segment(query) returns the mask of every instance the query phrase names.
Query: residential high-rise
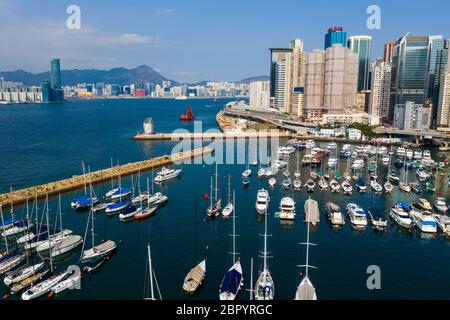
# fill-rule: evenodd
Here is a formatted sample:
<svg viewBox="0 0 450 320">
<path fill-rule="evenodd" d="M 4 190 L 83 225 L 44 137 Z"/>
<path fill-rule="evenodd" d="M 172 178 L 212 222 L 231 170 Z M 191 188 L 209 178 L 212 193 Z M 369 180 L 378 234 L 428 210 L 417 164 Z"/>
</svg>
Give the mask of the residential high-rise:
<svg viewBox="0 0 450 320">
<path fill-rule="evenodd" d="M 334 45 L 326 50 L 325 69 L 324 98 L 324 111 L 327 113 L 344 113 L 349 109 L 356 107 L 357 81 L 358 77 L 358 55 L 349 49 L 338 44 Z"/>
<path fill-rule="evenodd" d="M 47 103 L 52 101 L 52 91 L 51 84 L 49 81 L 45 81 L 41 84 L 42 98 L 42 102 Z"/>
<path fill-rule="evenodd" d="M 450 72 L 446 72 L 442 77 L 441 82 L 440 95 L 438 104 L 437 125 L 449 128 L 450 126 Z"/>
<path fill-rule="evenodd" d="M 306 59 L 304 111 L 305 118 L 310 121 L 318 121 L 322 115 L 326 113 L 333 114 L 342 114 L 348 112 L 353 112 L 357 106 L 356 98 L 357 92 L 358 68 L 358 55 L 351 50 L 339 44 L 334 45 L 325 51 L 317 50 L 307 54 Z"/>
<path fill-rule="evenodd" d="M 325 44 L 324 48 L 326 51 L 326 49 L 331 47 L 336 44 L 341 44 L 343 48 L 344 47 L 346 46 L 347 42 L 347 35 L 345 31 L 344 32 L 343 27 L 330 27 L 327 32 L 325 36 Z"/>
<path fill-rule="evenodd" d="M 389 63 L 391 63 L 392 62 L 394 46 L 394 42 L 393 41 L 389 41 L 384 44 L 384 62 Z"/>
<path fill-rule="evenodd" d="M 325 64 L 326 52 L 322 50 L 313 50 L 315 51 L 305 54 L 305 83 L 304 112 L 305 118 L 316 121 L 321 117 L 323 110 L 324 87 L 325 77 Z"/>
<path fill-rule="evenodd" d="M 251 107 L 262 108 L 270 108 L 270 82 L 268 81 L 256 81 L 250 83 L 250 96 L 249 103 Z"/>
<path fill-rule="evenodd" d="M 372 66 L 372 77 L 371 90 L 369 102 L 369 108 L 368 112 L 371 116 L 380 118 L 380 122 L 386 123 L 389 117 L 390 94 L 391 78 L 391 64 L 379 59 L 374 62 Z"/>
<path fill-rule="evenodd" d="M 445 39 L 441 34 L 436 36 L 429 36 L 430 50 L 429 66 L 428 87 L 428 98 L 432 105 L 432 121 L 435 125 L 437 123 L 438 113 L 438 106 L 440 93 L 441 81 L 443 76 L 446 71 L 449 53 L 449 41 Z"/>
<path fill-rule="evenodd" d="M 369 90 L 369 76 L 370 66 L 371 50 L 372 36 L 353 36 L 348 38 L 347 43 L 347 47 L 357 54 L 359 58 L 358 75 L 358 92 Z"/>
<path fill-rule="evenodd" d="M 299 110 L 303 108 L 300 102 L 304 101 L 298 97 L 303 93 L 304 85 L 304 57 L 303 42 L 299 39 L 294 39 L 289 44 L 289 48 L 275 49 L 270 49 L 271 53 L 270 91 L 271 107 L 276 108 L 286 113 L 298 115 L 299 114 Z"/>
<path fill-rule="evenodd" d="M 407 35 L 395 41 L 392 62 L 391 99 L 390 113 L 393 113 L 396 105 L 404 105 L 408 101 L 413 102 L 418 105 L 425 105 L 427 99 L 428 93 L 427 89 L 428 85 L 429 61 L 430 54 L 429 45 L 429 38 L 426 36 Z"/>
</svg>

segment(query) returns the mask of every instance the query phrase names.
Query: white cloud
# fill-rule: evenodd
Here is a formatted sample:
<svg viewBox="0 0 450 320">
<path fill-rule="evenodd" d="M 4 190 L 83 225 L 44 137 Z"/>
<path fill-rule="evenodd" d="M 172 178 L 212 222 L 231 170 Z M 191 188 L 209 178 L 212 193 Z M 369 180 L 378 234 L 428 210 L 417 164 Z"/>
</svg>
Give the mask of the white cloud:
<svg viewBox="0 0 450 320">
<path fill-rule="evenodd" d="M 159 8 L 155 10 L 155 14 L 157 15 L 172 14 L 176 11 L 175 10 L 170 8 L 162 8 L 164 9 Z"/>
<path fill-rule="evenodd" d="M 17 21 L 13 24 L 0 24 L 0 43 L 5 44 L 0 46 L 0 61 L 2 61 L 2 68 L 14 69 L 21 68 L 33 71 L 46 71 L 50 58 L 55 57 L 61 57 L 64 68 L 99 67 L 106 68 L 119 66 L 123 57 L 133 54 L 139 50 L 147 49 L 158 45 L 161 40 L 157 37 L 132 33 L 119 34 L 107 32 L 85 24 L 78 30 L 70 30 L 66 28 L 65 21 L 50 19 L 35 19 L 23 21 Z"/>
</svg>

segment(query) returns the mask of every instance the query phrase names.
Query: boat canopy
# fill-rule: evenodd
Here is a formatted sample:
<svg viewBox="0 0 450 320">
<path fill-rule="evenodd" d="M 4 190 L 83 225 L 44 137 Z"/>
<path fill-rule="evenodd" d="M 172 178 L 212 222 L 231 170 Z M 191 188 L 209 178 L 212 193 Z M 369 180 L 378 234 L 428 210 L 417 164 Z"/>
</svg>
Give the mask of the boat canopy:
<svg viewBox="0 0 450 320">
<path fill-rule="evenodd" d="M 406 203 L 403 201 L 401 200 L 396 203 L 402 207 L 402 209 L 403 209 L 407 211 L 410 211 L 411 207 Z"/>
<path fill-rule="evenodd" d="M 123 187 L 119 188 L 118 188 L 116 192 L 115 191 L 114 195 L 124 194 L 130 192 L 130 189 Z"/>
<path fill-rule="evenodd" d="M 124 201 L 126 202 L 119 202 L 108 205 L 108 208 L 113 209 L 118 208 L 123 206 L 128 205 L 128 202 Z"/>
<path fill-rule="evenodd" d="M 235 294 L 237 293 L 239 288 L 242 276 L 242 274 L 235 269 L 233 268 L 233 269 L 228 271 L 225 275 L 221 285 L 220 290 L 221 293 L 228 292 Z"/>
<path fill-rule="evenodd" d="M 90 198 L 86 196 L 80 196 L 73 200 L 80 206 L 87 206 L 92 204 L 93 200 Z"/>
<path fill-rule="evenodd" d="M 9 218 L 11 219 L 4 220 L 2 223 L 0 220 L 0 226 L 8 226 L 14 223 L 15 222 L 17 221 L 13 218 Z"/>
</svg>

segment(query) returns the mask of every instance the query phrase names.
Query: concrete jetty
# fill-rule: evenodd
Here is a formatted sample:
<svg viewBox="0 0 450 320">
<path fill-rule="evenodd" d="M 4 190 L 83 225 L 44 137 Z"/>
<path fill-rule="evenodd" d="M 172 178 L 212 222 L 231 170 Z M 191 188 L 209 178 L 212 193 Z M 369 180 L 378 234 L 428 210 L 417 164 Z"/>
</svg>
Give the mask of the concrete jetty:
<svg viewBox="0 0 450 320">
<path fill-rule="evenodd" d="M 182 140 L 186 139 L 195 140 L 232 139 L 245 139 L 262 137 L 275 138 L 290 138 L 291 134 L 283 132 L 272 132 L 268 131 L 264 132 L 252 131 L 247 132 L 232 132 L 220 133 L 222 132 L 210 133 L 206 132 L 202 133 L 158 133 L 146 134 L 144 133 L 134 136 L 135 141 L 136 140 Z"/>
<path fill-rule="evenodd" d="M 151 170 L 153 168 L 171 164 L 188 159 L 194 158 L 202 155 L 212 153 L 213 149 L 205 147 L 196 149 L 150 159 L 141 161 L 118 166 L 93 172 L 89 174 L 74 176 L 70 178 L 27 188 L 0 195 L 0 205 L 5 206 L 12 204 L 20 204 L 25 202 L 27 197 L 31 199 L 36 197 L 43 198 L 48 194 L 50 196 L 63 193 L 82 188 L 91 180 L 94 185 L 106 181 L 108 181 L 119 176 L 125 176 L 140 172 Z"/>
</svg>

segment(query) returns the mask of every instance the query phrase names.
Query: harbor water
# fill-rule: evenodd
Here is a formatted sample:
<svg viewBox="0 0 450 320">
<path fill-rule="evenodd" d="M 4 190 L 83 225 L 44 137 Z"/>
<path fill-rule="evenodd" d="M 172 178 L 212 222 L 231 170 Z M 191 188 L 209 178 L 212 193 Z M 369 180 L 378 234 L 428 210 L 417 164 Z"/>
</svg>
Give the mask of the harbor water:
<svg viewBox="0 0 450 320">
<path fill-rule="evenodd" d="M 308 272 L 320 299 L 450 299 L 450 270 L 446 264 L 450 259 L 450 241 L 440 233 L 434 236 L 400 230 L 390 220 L 387 233 L 376 232 L 369 227 L 360 234 L 352 230 L 344 207 L 351 201 L 377 217 L 388 219 L 389 208 L 400 199 L 410 203 L 422 197 L 433 203 L 438 194 L 407 195 L 395 188 L 391 195 L 375 195 L 369 190 L 365 195 L 354 191 L 351 196 L 318 191 L 308 195 L 304 187 L 300 192 L 281 189 L 282 174 L 277 175 L 278 185 L 273 189 L 269 188 L 267 179 L 257 179 L 258 166 L 249 166 L 253 170 L 250 186 L 243 188 L 241 174 L 246 168 L 245 164 L 219 165 L 220 194 L 224 206 L 227 201 L 227 179 L 230 174 L 232 187 L 236 192 L 236 216 L 237 248 L 244 273 L 244 289 L 238 299 L 248 300 L 250 284 L 250 258 L 254 259 L 254 284 L 263 261 L 259 256 L 263 246 L 264 218 L 256 214 L 255 207 L 256 192 L 261 188 L 269 189 L 270 205 L 268 217 L 268 243 L 270 254 L 269 267 L 275 282 L 275 299 L 292 300 L 304 270 L 296 266 L 305 263 L 305 247 L 298 243 L 306 241 L 303 204 L 310 197 L 319 202 L 321 222 L 311 232 L 311 242 L 318 245 L 310 248 L 310 264 L 319 268 Z M 179 122 L 179 117 L 190 103 L 197 120 L 202 121 L 203 130 L 217 127 L 214 116 L 229 101 L 148 99 L 119 99 L 110 100 L 73 101 L 60 104 L 38 105 L 13 105 L 0 107 L 0 193 L 8 192 L 10 188 L 18 189 L 70 177 L 82 173 L 82 161 L 93 171 L 118 163 L 124 164 L 170 153 L 176 143 L 169 141 L 135 141 L 131 138 L 142 129 L 142 120 L 151 115 L 157 132 L 169 132 L 181 128 L 193 131 L 193 122 Z M 68 291 L 55 299 L 142 299 L 146 272 L 147 242 L 151 242 L 153 266 L 163 299 L 218 299 L 218 293 L 223 274 L 232 266 L 231 245 L 232 219 L 206 220 L 206 209 L 210 202 L 203 197 L 210 191 L 210 180 L 215 171 L 215 166 L 187 164 L 179 166 L 183 170 L 180 178 L 160 188 L 169 198 L 169 202 L 158 210 L 155 216 L 140 222 L 122 223 L 117 216 L 107 217 L 103 212 L 95 216 L 96 241 L 115 240 L 119 249 L 103 266 L 101 271 L 83 276 L 81 290 Z M 73 230 L 75 234 L 84 235 L 89 212 L 71 210 L 70 203 L 75 197 L 84 194 L 83 190 L 61 195 L 63 227 Z M 181 290 L 185 274 L 207 255 L 205 280 L 198 293 L 192 296 L 185 295 Z M 292 224 L 286 224 L 274 217 L 283 196 L 292 196 L 297 204 L 297 218 Z M 324 206 L 329 200 L 338 203 L 345 214 L 346 224 L 339 230 L 332 229 L 326 218 Z M 368 290 L 367 283 L 369 266 L 378 266 L 381 271 L 381 290 Z M 450 201 L 447 168 L 443 176 L 437 174 L 433 182 L 437 190 Z M 71 255 L 59 260 L 57 264 L 59 270 L 79 260 L 81 246 Z M 51 220 L 55 221 L 58 199 L 54 197 L 49 200 Z M 110 182 L 95 186 L 96 195 L 101 196 L 112 187 Z M 380 161 L 378 175 L 383 184 L 389 168 Z M 289 172 L 296 171 L 296 152 L 289 157 Z M 140 178 L 142 189 L 146 189 L 146 179 L 152 177 L 152 172 L 144 172 Z M 301 167 L 303 184 L 309 175 L 309 167 Z M 131 177 L 122 177 L 122 186 L 132 187 Z M 24 206 L 14 208 L 17 217 L 24 216 Z M 341 174 L 348 165 L 345 159 L 339 162 Z M 415 171 L 408 171 L 409 182 L 416 180 Z M 450 155 L 433 152 L 435 160 Z M 9 290 L 1 283 L 0 290 L 2 295 Z M 43 209 L 43 201 L 39 201 L 40 216 Z M 91 242 L 88 236 L 85 248 L 90 248 Z M 4 209 L 5 218 L 9 216 L 9 209 Z M 399 177 L 404 169 L 397 169 Z M 327 172 L 325 160 L 323 171 Z"/>
</svg>

